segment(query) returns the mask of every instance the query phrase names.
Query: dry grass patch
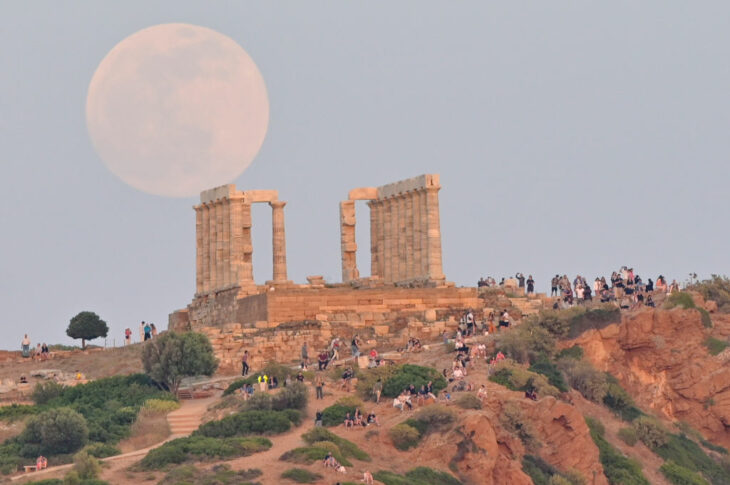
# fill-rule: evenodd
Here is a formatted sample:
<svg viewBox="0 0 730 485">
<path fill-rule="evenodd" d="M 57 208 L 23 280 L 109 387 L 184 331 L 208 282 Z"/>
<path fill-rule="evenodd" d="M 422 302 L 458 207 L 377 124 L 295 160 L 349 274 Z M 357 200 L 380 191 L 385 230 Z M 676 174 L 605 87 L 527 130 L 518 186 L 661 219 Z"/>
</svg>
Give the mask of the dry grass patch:
<svg viewBox="0 0 730 485">
<path fill-rule="evenodd" d="M 142 408 L 139 413 L 136 420 L 131 427 L 130 436 L 119 443 L 118 448 L 124 453 L 148 447 L 160 442 L 170 436 L 170 429 L 165 414 L 154 411 L 146 408 Z"/>
</svg>

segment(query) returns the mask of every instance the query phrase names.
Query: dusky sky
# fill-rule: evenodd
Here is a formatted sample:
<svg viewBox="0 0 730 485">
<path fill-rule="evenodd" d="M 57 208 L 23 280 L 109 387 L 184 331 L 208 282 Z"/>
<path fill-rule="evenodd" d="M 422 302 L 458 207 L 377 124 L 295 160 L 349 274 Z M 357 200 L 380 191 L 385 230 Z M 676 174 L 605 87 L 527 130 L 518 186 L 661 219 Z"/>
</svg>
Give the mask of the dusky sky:
<svg viewBox="0 0 730 485">
<path fill-rule="evenodd" d="M 72 343 L 64 333 L 70 318 L 83 309 L 96 312 L 111 325 L 108 344 L 121 344 L 124 328 L 146 320 L 166 329 L 167 314 L 189 303 L 195 290 L 194 198 L 167 198 L 139 192 L 111 174 L 93 150 L 85 124 L 85 101 L 90 78 L 108 51 L 128 35 L 154 24 L 180 22 L 209 27 L 237 41 L 256 62 L 267 85 L 271 109 L 268 134 L 254 163 L 235 182 L 240 189 L 278 189 L 285 207 L 289 278 L 303 284 L 307 275 L 322 274 L 329 281 L 340 281 L 338 204 L 351 188 L 379 185 L 424 173 L 441 174 L 441 221 L 445 275 L 459 285 L 474 285 L 480 276 L 534 275 L 542 292 L 554 273 L 584 274 L 589 280 L 628 264 L 644 277 L 684 280 L 691 271 L 703 276 L 730 273 L 730 229 L 727 224 L 730 141 L 730 2 L 414 2 L 56 2 L 0 2 L 0 190 L 5 198 L 0 206 L 0 300 L 2 306 L 1 347 L 18 350 L 24 332 L 35 342 Z M 269 208 L 254 207 L 254 274 L 259 283 L 271 278 L 271 225 Z M 367 206 L 358 203 L 359 269 L 366 276 L 369 268 Z"/>
</svg>

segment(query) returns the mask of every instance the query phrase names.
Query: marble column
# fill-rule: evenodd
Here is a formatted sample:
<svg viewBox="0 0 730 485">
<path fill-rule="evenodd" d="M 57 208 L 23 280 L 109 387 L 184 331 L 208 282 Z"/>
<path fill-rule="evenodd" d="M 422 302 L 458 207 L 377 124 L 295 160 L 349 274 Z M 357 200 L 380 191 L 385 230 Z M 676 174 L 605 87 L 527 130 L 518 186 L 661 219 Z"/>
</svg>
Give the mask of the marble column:
<svg viewBox="0 0 730 485">
<path fill-rule="evenodd" d="M 216 257 L 215 253 L 216 249 L 216 231 L 215 206 L 215 202 L 210 202 L 206 204 L 206 208 L 208 215 L 208 233 L 207 237 L 208 241 L 207 245 L 208 263 L 208 286 L 207 291 L 212 292 L 216 286 Z"/>
<path fill-rule="evenodd" d="M 379 271 L 379 249 L 381 245 L 378 238 L 378 230 L 379 206 L 377 201 L 368 201 L 367 203 L 370 213 L 370 244 L 371 264 L 370 277 L 376 277 L 380 275 Z"/>
<path fill-rule="evenodd" d="M 440 223 L 438 193 L 440 186 L 426 186 L 426 208 L 428 224 L 428 275 L 430 280 L 445 280 L 442 267 Z"/>
<path fill-rule="evenodd" d="M 273 282 L 287 282 L 286 248 L 284 218 L 284 213 L 283 209 L 287 202 L 281 201 L 268 202 L 272 209 L 272 224 Z"/>
<path fill-rule="evenodd" d="M 200 294 L 203 293 L 203 283 L 204 279 L 203 270 L 203 252 L 202 245 L 203 237 L 202 206 L 196 206 L 194 207 L 196 218 L 196 294 Z"/>
<path fill-rule="evenodd" d="M 421 191 L 417 188 L 412 194 L 412 204 L 413 208 L 412 213 L 413 235 L 413 254 L 414 264 L 413 271 L 414 277 L 422 277 L 424 272 L 423 269 L 423 263 L 422 246 L 421 242 L 422 238 L 421 215 Z"/>
<path fill-rule="evenodd" d="M 214 289 L 219 289 L 222 287 L 224 266 L 223 263 L 223 219 L 222 200 L 215 200 L 213 207 L 215 216 L 215 226 L 216 228 L 214 242 L 215 249 L 214 253 L 215 269 Z"/>
<path fill-rule="evenodd" d="M 241 209 L 241 218 L 240 223 L 242 238 L 242 260 L 241 267 L 242 275 L 238 278 L 242 285 L 245 284 L 254 285 L 253 260 L 253 250 L 251 230 L 252 226 L 251 207 L 251 203 L 247 201 L 243 200 L 240 205 Z"/>
<path fill-rule="evenodd" d="M 231 258 L 231 235 L 230 212 L 230 199 L 226 198 L 221 201 L 222 225 L 222 234 L 221 238 L 222 242 L 222 252 L 221 257 L 223 270 L 222 272 L 221 287 L 228 287 L 232 285 L 231 270 L 232 263 Z"/>
<path fill-rule="evenodd" d="M 392 241 L 391 266 L 391 281 L 395 282 L 400 279 L 400 207 L 397 197 L 393 197 L 389 199 L 392 209 L 391 225 L 390 229 Z"/>
<path fill-rule="evenodd" d="M 404 197 L 404 202 L 405 204 L 403 222 L 404 236 L 405 241 L 404 245 L 405 255 L 405 279 L 413 279 L 415 274 L 414 265 L 414 253 L 413 236 L 414 232 L 413 215 L 413 202 L 414 192 L 407 192 Z"/>
<path fill-rule="evenodd" d="M 393 243 L 393 238 L 391 232 L 393 214 L 392 207 L 392 203 L 391 199 L 385 199 L 380 201 L 383 212 L 382 237 L 383 245 L 383 258 L 382 265 L 383 271 L 382 276 L 385 281 L 392 281 L 392 265 Z"/>
<path fill-rule="evenodd" d="M 359 272 L 357 268 L 356 253 L 357 249 L 356 236 L 356 224 L 355 201 L 348 200 L 340 203 L 341 248 L 342 280 L 344 282 L 355 280 L 359 278 Z"/>
</svg>

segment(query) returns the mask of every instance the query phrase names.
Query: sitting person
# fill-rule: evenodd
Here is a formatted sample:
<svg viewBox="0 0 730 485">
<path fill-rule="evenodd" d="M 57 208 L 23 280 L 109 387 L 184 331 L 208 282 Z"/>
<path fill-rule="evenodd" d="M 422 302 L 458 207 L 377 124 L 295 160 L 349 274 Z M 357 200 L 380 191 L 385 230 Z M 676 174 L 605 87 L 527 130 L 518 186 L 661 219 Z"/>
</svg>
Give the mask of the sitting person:
<svg viewBox="0 0 730 485">
<path fill-rule="evenodd" d="M 334 457 L 331 452 L 328 452 L 326 456 L 323 461 L 324 466 L 327 467 L 337 468 L 340 466 L 339 465 Z"/>
<path fill-rule="evenodd" d="M 407 392 L 407 391 L 403 391 L 398 398 L 408 410 L 412 410 L 413 408 L 411 401 L 410 393 Z"/>
<path fill-rule="evenodd" d="M 397 397 L 393 399 L 393 407 L 398 409 L 402 412 L 404 409 L 404 405 L 402 401 Z"/>
<path fill-rule="evenodd" d="M 477 397 L 482 401 L 484 401 L 487 397 L 487 390 L 484 384 L 482 384 L 479 389 L 477 393 Z"/>
<path fill-rule="evenodd" d="M 377 426 L 381 426 L 380 425 L 379 421 L 376 415 L 372 410 L 368 415 L 367 417 L 366 424 L 376 424 Z"/>
<path fill-rule="evenodd" d="M 322 425 L 323 413 L 319 410 L 317 410 L 315 416 L 315 427 L 322 427 Z"/>
<path fill-rule="evenodd" d="M 20 384 L 27 384 L 28 382 L 28 381 L 25 375 L 21 375 L 19 381 Z"/>
<path fill-rule="evenodd" d="M 534 401 L 537 401 L 537 394 L 535 388 L 530 388 L 525 391 L 525 397 Z"/>
<path fill-rule="evenodd" d="M 353 419 L 353 422 L 354 426 L 362 426 L 363 424 L 363 418 L 362 414 L 359 409 L 360 408 L 356 408 Z"/>
<path fill-rule="evenodd" d="M 346 428 L 353 427 L 355 423 L 349 412 L 347 412 L 344 420 L 344 424 Z"/>
<path fill-rule="evenodd" d="M 449 404 L 451 400 L 451 396 L 450 393 L 444 390 L 444 391 L 440 393 L 439 397 L 439 401 L 445 404 Z"/>
<path fill-rule="evenodd" d="M 453 376 L 454 380 L 460 380 L 464 378 L 464 373 L 460 366 L 454 369 Z"/>
</svg>

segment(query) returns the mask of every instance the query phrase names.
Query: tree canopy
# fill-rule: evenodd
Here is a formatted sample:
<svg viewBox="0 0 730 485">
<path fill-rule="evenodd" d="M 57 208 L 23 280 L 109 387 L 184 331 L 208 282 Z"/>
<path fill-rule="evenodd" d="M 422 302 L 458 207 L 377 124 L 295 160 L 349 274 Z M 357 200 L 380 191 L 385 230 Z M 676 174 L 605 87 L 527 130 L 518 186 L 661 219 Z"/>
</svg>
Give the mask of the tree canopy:
<svg viewBox="0 0 730 485">
<path fill-rule="evenodd" d="M 109 329 L 106 322 L 99 317 L 96 313 L 88 311 L 82 311 L 71 319 L 68 327 L 66 333 L 70 338 L 82 340 L 82 348 L 85 348 L 86 340 L 92 340 L 99 337 L 106 337 Z"/>
<path fill-rule="evenodd" d="M 214 356 L 212 347 L 206 335 L 191 332 L 179 333 L 169 331 L 149 341 L 143 346 L 142 360 L 145 371 L 152 379 L 165 385 L 171 392 L 177 393 L 182 377 L 200 375 L 212 375 L 217 368 L 218 363 Z"/>
</svg>

